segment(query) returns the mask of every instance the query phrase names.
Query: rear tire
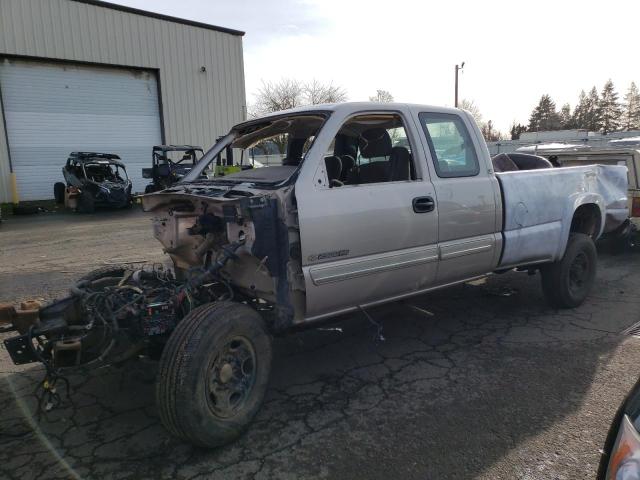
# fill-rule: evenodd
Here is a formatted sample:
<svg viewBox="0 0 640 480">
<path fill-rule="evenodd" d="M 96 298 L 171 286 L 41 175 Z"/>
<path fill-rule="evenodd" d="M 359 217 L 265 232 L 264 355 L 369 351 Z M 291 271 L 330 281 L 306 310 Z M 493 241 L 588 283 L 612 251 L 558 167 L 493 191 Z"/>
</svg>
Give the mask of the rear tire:
<svg viewBox="0 0 640 480">
<path fill-rule="evenodd" d="M 209 448 L 225 444 L 237 438 L 247 427 L 261 406 L 267 388 L 272 358 L 271 340 L 263 320 L 259 314 L 248 306 L 231 302 L 222 302 L 203 305 L 189 313 L 177 326 L 166 345 L 160 361 L 156 386 L 156 400 L 161 420 L 170 433 L 199 446 Z"/>
<path fill-rule="evenodd" d="M 542 287 L 547 302 L 552 306 L 558 308 L 574 308 L 582 304 L 588 295 L 594 283 L 597 267 L 597 253 L 593 240 L 588 235 L 580 233 L 571 233 L 565 253 L 561 260 L 541 267 Z"/>
<path fill-rule="evenodd" d="M 56 203 L 58 204 L 62 204 L 64 203 L 65 193 L 66 187 L 64 183 L 60 182 L 56 182 L 54 185 L 54 198 Z"/>
</svg>

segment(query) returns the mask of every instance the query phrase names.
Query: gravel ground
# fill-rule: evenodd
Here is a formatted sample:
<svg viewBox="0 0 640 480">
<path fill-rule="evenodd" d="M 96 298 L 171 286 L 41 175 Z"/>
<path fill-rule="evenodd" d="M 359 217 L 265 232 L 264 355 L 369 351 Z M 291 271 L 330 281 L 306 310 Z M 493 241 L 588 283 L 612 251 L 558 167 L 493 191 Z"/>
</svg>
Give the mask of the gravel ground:
<svg viewBox="0 0 640 480">
<path fill-rule="evenodd" d="M 376 329 L 360 315 L 344 316 L 336 323 L 275 339 L 272 378 L 265 404 L 246 434 L 230 446 L 211 451 L 193 448 L 170 437 L 160 425 L 153 401 L 154 363 L 138 361 L 119 368 L 103 368 L 88 375 L 70 377 L 74 394 L 47 418 L 36 423 L 33 390 L 43 373 L 39 366 L 15 367 L 0 349 L 0 477 L 13 479 L 86 478 L 292 478 L 389 479 L 577 479 L 594 478 L 604 438 L 615 410 L 637 378 L 640 355 L 639 340 L 619 333 L 639 320 L 640 255 L 601 255 L 596 288 L 587 302 L 576 310 L 554 311 L 543 303 L 538 277 L 516 272 L 494 276 L 485 283 L 460 286 L 369 311 L 383 326 L 384 342 L 376 338 Z M 164 257 L 144 214 L 135 210 L 128 212 L 101 212 L 91 215 L 59 214 L 10 219 L 0 226 L 0 302 L 37 297 L 47 300 L 64 293 L 72 279 L 102 264 L 124 262 L 164 262 Z"/>
</svg>

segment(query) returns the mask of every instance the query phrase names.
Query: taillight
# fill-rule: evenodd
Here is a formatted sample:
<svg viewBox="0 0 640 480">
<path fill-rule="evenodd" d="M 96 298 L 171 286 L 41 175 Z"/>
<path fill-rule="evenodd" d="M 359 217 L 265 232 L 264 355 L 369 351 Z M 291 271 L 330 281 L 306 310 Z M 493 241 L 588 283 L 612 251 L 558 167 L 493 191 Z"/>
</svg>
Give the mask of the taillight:
<svg viewBox="0 0 640 480">
<path fill-rule="evenodd" d="M 632 200 L 631 217 L 640 217 L 640 197 L 634 197 Z"/>
</svg>

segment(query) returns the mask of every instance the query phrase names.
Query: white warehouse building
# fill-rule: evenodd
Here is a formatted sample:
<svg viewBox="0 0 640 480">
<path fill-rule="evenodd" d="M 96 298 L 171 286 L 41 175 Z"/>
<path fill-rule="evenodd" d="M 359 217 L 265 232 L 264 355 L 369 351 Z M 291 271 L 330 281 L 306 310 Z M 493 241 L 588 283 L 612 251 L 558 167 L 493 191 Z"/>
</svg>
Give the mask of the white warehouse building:
<svg viewBox="0 0 640 480">
<path fill-rule="evenodd" d="M 135 192 L 144 190 L 141 168 L 150 166 L 152 146 L 159 144 L 190 144 L 208 147 L 232 125 L 246 118 L 242 39 L 244 32 L 167 16 L 94 0 L 0 0 L 0 202 L 53 199 L 53 183 L 63 180 L 61 171 L 70 151 L 87 151 L 118 154 L 126 165 Z"/>
</svg>

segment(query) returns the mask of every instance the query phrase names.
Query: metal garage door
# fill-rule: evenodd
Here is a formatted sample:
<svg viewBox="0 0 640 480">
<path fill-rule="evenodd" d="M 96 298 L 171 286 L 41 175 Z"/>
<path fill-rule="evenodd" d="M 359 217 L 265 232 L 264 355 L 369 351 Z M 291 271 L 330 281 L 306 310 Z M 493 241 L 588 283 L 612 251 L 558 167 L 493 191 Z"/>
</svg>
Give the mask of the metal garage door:
<svg viewBox="0 0 640 480">
<path fill-rule="evenodd" d="M 133 191 L 143 191 L 145 183 L 141 177 L 141 169 L 150 165 L 152 146 L 161 143 L 161 133 L 157 81 L 154 74 L 146 71 L 12 60 L 4 59 L 0 65 L 0 81 L 8 141 L 13 169 L 16 174 L 20 200 L 32 200 L 53 198 L 53 183 L 63 180 L 61 169 L 71 151 L 92 151 L 118 154 L 127 166 L 128 175 L 133 180 Z"/>
</svg>

